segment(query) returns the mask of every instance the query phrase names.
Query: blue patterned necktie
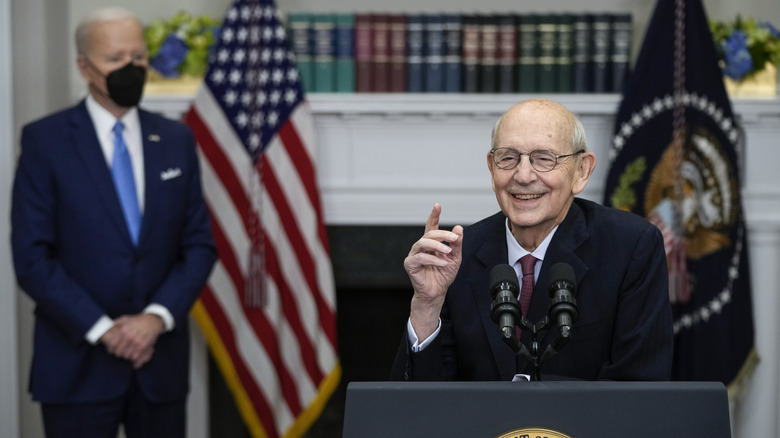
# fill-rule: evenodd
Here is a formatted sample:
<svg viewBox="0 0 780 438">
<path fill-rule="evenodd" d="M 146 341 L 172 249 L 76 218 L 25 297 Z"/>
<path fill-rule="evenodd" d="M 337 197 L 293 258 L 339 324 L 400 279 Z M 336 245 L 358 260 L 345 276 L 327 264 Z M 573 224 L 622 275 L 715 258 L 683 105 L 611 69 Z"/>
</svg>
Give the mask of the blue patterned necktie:
<svg viewBox="0 0 780 438">
<path fill-rule="evenodd" d="M 113 129 L 114 135 L 114 151 L 112 169 L 112 175 L 122 208 L 133 243 L 137 245 L 139 232 L 141 223 L 141 217 L 136 190 L 131 159 L 122 134 L 125 125 L 118 120 Z"/>
</svg>

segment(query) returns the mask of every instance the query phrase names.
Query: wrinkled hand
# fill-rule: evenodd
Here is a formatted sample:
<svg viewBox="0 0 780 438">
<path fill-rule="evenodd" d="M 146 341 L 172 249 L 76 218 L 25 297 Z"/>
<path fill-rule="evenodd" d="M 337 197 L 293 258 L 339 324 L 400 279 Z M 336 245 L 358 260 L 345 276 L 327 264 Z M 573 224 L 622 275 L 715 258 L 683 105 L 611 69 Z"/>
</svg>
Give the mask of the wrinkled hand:
<svg viewBox="0 0 780 438">
<path fill-rule="evenodd" d="M 139 368 L 151 359 L 154 351 L 154 346 L 158 337 L 164 330 L 164 323 L 158 315 L 143 313 L 142 314 L 123 316 L 114 321 L 114 326 L 103 335 L 100 340 L 113 355 L 132 362 L 135 369 Z"/>
<path fill-rule="evenodd" d="M 439 220 L 441 213 L 441 206 L 437 202 L 428 218 L 422 238 L 415 242 L 404 262 L 404 267 L 412 283 L 414 294 L 411 305 L 410 318 L 413 328 L 420 339 L 425 339 L 435 331 L 438 325 L 439 315 L 448 288 L 454 281 L 461 263 L 462 253 L 463 228 L 459 225 L 454 227 L 451 232 L 439 229 Z"/>
</svg>

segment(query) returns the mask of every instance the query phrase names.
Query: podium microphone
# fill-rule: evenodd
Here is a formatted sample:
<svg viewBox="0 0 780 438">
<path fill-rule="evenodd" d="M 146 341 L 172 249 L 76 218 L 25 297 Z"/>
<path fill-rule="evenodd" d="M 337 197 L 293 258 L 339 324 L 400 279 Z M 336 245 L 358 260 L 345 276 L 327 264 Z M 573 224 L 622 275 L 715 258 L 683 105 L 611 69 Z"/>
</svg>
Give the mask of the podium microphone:
<svg viewBox="0 0 780 438">
<path fill-rule="evenodd" d="M 493 321 L 498 324 L 504 339 L 515 339 L 515 325 L 522 317 L 520 306 L 517 300 L 519 289 L 517 274 L 510 264 L 501 264 L 495 266 L 490 273 L 490 287 L 493 304 L 491 310 L 491 316 Z"/>
<path fill-rule="evenodd" d="M 571 328 L 578 316 L 578 311 L 575 297 L 576 289 L 576 277 L 572 267 L 565 263 L 557 263 L 551 267 L 549 274 L 552 279 L 549 288 L 550 304 L 549 313 L 551 320 L 554 321 L 559 330 L 560 336 L 567 339 L 570 336 Z"/>
</svg>

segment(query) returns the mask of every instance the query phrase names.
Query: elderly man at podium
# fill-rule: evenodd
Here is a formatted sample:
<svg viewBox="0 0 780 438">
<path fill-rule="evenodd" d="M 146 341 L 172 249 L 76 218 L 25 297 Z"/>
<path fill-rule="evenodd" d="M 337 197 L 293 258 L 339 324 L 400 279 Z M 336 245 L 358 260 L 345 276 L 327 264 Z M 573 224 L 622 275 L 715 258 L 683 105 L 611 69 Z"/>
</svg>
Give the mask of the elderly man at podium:
<svg viewBox="0 0 780 438">
<path fill-rule="evenodd" d="M 559 263 L 570 265 L 576 289 L 576 315 L 566 344 L 540 365 L 542 379 L 618 380 L 669 380 L 671 371 L 673 340 L 664 240 L 659 230 L 641 217 L 575 197 L 584 189 L 596 165 L 596 155 L 588 150 L 583 126 L 567 108 L 548 99 L 532 99 L 513 106 L 497 121 L 492 134 L 492 148 L 485 156 L 501 211 L 466 228 L 457 225 L 450 231 L 439 228 L 443 208 L 437 203 L 428 218 L 424 234 L 412 247 L 404 263 L 414 290 L 407 327 L 392 368 L 391 379 L 427 381 L 440 380 L 508 380 L 533 373 L 533 364 L 510 348 L 491 314 L 492 306 L 490 272 L 497 265 L 510 264 L 523 286 L 517 297 L 524 318 L 534 324 L 548 316 L 553 266 Z M 555 337 L 555 329 L 543 329 L 535 334 L 527 327 L 518 327 L 519 345 L 530 346 L 535 340 L 542 344 Z"/>
</svg>

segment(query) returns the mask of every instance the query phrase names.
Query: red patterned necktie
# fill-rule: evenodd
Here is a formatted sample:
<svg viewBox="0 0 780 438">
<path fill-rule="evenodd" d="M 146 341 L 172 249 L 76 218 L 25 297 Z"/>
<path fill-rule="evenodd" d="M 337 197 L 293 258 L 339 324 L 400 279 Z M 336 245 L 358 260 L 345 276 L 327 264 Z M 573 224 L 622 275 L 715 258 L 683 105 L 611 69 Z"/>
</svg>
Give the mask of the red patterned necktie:
<svg viewBox="0 0 780 438">
<path fill-rule="evenodd" d="M 519 259 L 522 271 L 522 280 L 520 296 L 518 301 L 521 307 L 522 315 L 524 318 L 527 314 L 533 293 L 534 285 L 534 269 L 537 259 L 530 254 L 528 254 Z M 523 331 L 522 330 L 518 328 L 516 332 L 518 339 Z"/>
</svg>

